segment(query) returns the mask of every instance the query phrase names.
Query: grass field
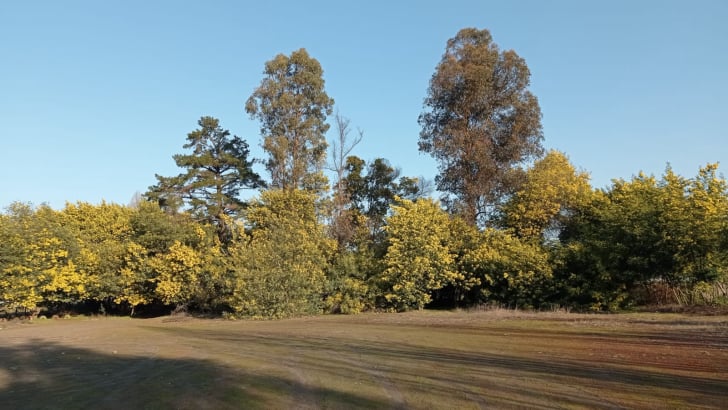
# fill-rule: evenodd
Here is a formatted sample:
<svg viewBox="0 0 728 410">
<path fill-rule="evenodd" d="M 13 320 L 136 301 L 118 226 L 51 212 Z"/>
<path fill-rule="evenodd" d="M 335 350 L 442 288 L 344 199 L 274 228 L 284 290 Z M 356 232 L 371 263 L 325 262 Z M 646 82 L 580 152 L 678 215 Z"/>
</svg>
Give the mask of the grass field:
<svg viewBox="0 0 728 410">
<path fill-rule="evenodd" d="M 657 314 L 586 315 L 555 313 L 523 313 L 507 311 L 460 312 L 429 311 L 403 314 L 368 314 L 356 316 L 327 316 L 267 322 L 212 320 L 172 317 L 149 319 L 107 318 L 79 318 L 0 323 L 0 407 L 9 409 L 42 408 L 151 408 L 215 409 L 232 408 L 642 408 L 728 408 L 728 316 Z"/>
</svg>

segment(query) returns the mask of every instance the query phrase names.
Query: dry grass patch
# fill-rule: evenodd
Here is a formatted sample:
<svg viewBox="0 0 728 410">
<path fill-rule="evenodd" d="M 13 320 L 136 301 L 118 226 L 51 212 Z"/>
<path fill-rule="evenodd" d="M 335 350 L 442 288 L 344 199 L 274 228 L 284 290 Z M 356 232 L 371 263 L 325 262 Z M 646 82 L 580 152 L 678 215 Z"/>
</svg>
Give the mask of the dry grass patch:
<svg viewBox="0 0 728 410">
<path fill-rule="evenodd" d="M 728 319 L 724 316 L 653 314 L 589 315 L 503 311 L 432 311 L 401 314 L 370 314 L 355 316 L 328 316 L 264 322 L 212 320 L 124 319 L 120 318 L 56 320 L 0 326 L 0 402 L 12 408 L 491 408 L 527 407 L 536 408 L 723 408 L 728 390 Z"/>
</svg>

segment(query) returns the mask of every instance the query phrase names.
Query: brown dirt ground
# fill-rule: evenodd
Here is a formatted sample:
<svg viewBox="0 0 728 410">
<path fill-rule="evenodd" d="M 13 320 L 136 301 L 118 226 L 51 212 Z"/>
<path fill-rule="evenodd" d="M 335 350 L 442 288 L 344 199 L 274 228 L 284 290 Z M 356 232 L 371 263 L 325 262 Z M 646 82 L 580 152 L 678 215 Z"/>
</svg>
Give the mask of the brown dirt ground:
<svg viewBox="0 0 728 410">
<path fill-rule="evenodd" d="M 728 401 L 728 315 L 653 313 L 590 315 L 555 313 L 532 313 L 497 310 L 448 312 L 439 311 L 349 316 L 326 316 L 275 321 L 235 321 L 170 317 L 151 319 L 85 318 L 0 322 L 0 407 L 8 408 L 412 408 L 725 408 Z"/>
</svg>

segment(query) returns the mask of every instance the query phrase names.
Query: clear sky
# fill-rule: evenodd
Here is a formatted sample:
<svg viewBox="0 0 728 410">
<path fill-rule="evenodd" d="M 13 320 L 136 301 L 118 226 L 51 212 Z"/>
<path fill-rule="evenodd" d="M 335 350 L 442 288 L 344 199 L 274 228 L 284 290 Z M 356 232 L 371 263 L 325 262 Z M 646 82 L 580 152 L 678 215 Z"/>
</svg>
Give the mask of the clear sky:
<svg viewBox="0 0 728 410">
<path fill-rule="evenodd" d="M 154 173 L 169 176 L 179 173 L 171 156 L 182 152 L 186 134 L 196 128 L 200 115 L 219 117 L 223 127 L 249 141 L 254 156 L 262 158 L 258 123 L 247 116 L 243 104 L 261 80 L 264 63 L 276 55 L 303 47 L 324 66 L 327 93 L 337 101 L 335 107 L 366 135 L 354 154 L 368 160 L 383 156 L 402 169 L 404 175 L 435 179 L 436 162 L 418 151 L 418 119 L 429 81 L 449 39 L 464 27 L 488 28 L 501 49 L 513 49 L 525 59 L 531 71 L 531 89 L 541 104 L 546 147 L 564 151 L 575 165 L 591 173 L 593 186 L 608 187 L 612 178 L 629 178 L 641 170 L 660 175 L 668 162 L 683 176 L 692 176 L 707 162 L 721 162 L 724 174 L 728 165 L 728 0 L 493 1 L 223 1 L 66 1 L 0 1 L 0 208 L 19 201 L 62 207 L 66 201 L 129 203 L 135 192 L 143 192 L 155 182 Z"/>
</svg>

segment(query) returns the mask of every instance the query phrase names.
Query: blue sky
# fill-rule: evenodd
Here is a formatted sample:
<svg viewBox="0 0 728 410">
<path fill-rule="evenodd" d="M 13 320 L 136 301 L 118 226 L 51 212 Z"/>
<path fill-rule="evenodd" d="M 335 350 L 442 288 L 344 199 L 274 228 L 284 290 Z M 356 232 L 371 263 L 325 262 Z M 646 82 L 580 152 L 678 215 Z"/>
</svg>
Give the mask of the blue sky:
<svg viewBox="0 0 728 410">
<path fill-rule="evenodd" d="M 154 173 L 169 176 L 179 173 L 172 159 L 203 114 L 219 118 L 223 127 L 249 141 L 254 156 L 262 158 L 258 123 L 247 116 L 243 104 L 260 82 L 264 63 L 276 55 L 303 47 L 324 66 L 327 93 L 337 101 L 335 107 L 366 135 L 354 153 L 364 159 L 387 158 L 408 176 L 436 177 L 436 162 L 417 150 L 418 120 L 428 83 L 449 39 L 464 27 L 488 28 L 501 49 L 513 49 L 525 59 L 531 71 L 531 89 L 541 104 L 546 147 L 564 151 L 575 165 L 590 173 L 594 187 L 606 187 L 612 178 L 629 178 L 641 170 L 660 175 L 668 162 L 682 175 L 693 176 L 707 162 L 721 162 L 725 173 L 728 160 L 728 2 L 722 0 L 670 1 L 459 1 L 290 1 L 268 2 L 218 1 L 68 1 L 6 1 L 0 3 L 0 154 L 0 208 L 19 200 L 61 208 L 66 201 L 129 203 L 132 196 L 155 183 Z"/>
</svg>

